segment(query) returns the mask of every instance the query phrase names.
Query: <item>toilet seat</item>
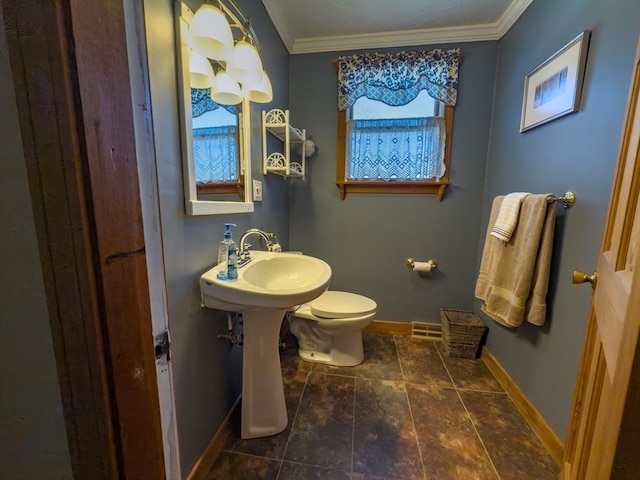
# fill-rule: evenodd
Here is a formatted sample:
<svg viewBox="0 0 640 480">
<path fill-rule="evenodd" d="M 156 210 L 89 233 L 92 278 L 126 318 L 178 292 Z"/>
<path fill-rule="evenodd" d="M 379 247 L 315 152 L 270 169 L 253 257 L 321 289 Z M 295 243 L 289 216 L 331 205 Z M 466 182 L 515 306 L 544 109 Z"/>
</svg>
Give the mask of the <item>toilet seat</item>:
<svg viewBox="0 0 640 480">
<path fill-rule="evenodd" d="M 338 291 L 326 291 L 309 304 L 311 314 L 324 319 L 332 319 L 362 317 L 375 314 L 377 309 L 377 304 L 369 298 L 354 293 Z"/>
</svg>

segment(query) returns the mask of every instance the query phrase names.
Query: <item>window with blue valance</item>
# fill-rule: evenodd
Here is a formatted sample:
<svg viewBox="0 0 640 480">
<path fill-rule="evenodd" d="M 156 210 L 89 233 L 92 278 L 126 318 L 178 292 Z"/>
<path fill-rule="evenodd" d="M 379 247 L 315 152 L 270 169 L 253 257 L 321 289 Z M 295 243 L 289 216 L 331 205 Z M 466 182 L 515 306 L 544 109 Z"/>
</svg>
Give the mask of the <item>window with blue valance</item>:
<svg viewBox="0 0 640 480">
<path fill-rule="evenodd" d="M 344 125 L 338 125 L 345 133 L 344 158 L 339 160 L 337 182 L 343 194 L 347 191 L 366 191 L 361 189 L 350 189 L 345 187 L 352 183 L 425 183 L 441 185 L 448 184 L 447 160 L 447 130 L 452 124 L 453 108 L 457 102 L 458 72 L 461 57 L 460 48 L 447 50 L 437 49 L 426 51 L 405 51 L 394 54 L 373 52 L 342 56 L 337 59 L 339 117 Z M 359 119 L 356 101 L 365 98 L 409 113 L 390 112 L 386 107 L 379 109 L 380 114 Z M 436 101 L 432 106 L 415 113 L 415 106 L 425 104 L 419 102 L 419 94 L 424 91 Z M 444 189 L 438 189 L 439 199 Z"/>
<path fill-rule="evenodd" d="M 196 183 L 199 193 L 228 193 L 234 191 L 230 184 L 240 184 L 239 160 L 239 139 L 238 118 L 241 111 L 241 105 L 224 105 L 214 102 L 211 97 L 211 88 L 203 89 L 191 88 L 193 149 Z"/>
</svg>

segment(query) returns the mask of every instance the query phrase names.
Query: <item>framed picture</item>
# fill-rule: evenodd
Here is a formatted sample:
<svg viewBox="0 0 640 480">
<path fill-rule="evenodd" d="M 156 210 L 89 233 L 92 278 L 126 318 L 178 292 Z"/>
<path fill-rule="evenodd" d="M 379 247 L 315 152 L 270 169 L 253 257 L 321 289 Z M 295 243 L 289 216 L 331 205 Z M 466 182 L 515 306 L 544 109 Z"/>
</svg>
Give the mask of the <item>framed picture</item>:
<svg viewBox="0 0 640 480">
<path fill-rule="evenodd" d="M 585 30 L 561 49 L 525 77 L 520 133 L 560 117 L 578 110 L 580 103 L 584 73 L 589 42 L 591 31 Z"/>
</svg>

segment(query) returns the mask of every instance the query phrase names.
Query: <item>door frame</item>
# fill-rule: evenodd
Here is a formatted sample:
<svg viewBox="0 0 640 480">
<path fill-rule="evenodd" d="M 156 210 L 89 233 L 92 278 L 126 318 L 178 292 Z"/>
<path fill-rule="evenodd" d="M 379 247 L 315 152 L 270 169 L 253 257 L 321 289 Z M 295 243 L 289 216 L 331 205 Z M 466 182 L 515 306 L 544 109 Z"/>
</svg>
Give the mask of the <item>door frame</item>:
<svg viewBox="0 0 640 480">
<path fill-rule="evenodd" d="M 149 287 L 136 154 L 123 4 L 121 0 L 90 2 L 83 0 L 25 0 L 2 2 L 4 22 L 37 235 L 72 468 L 74 478 L 165 478 L 162 436 L 152 332 Z"/>
<path fill-rule="evenodd" d="M 142 0 L 124 2 L 130 76 L 130 80 L 135 132 L 138 170 L 145 241 L 151 309 L 151 326 L 154 339 L 163 337 L 170 330 L 163 246 L 162 226 L 156 162 L 156 147 L 151 99 L 151 87 L 148 56 L 144 4 Z M 176 406 L 172 356 L 170 352 L 171 339 L 169 334 L 169 354 L 156 358 L 156 371 L 163 438 L 163 446 L 166 477 L 170 479 L 181 479 L 180 449 L 177 426 Z"/>
</svg>

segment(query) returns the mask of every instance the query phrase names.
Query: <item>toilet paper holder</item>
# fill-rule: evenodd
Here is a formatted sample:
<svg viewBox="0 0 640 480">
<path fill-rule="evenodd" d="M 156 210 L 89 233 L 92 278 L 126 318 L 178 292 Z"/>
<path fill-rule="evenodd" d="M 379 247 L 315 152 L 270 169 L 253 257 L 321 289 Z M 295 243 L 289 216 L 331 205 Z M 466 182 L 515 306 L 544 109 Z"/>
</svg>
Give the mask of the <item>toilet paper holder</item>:
<svg viewBox="0 0 640 480">
<path fill-rule="evenodd" d="M 411 257 L 410 257 L 406 259 L 406 266 L 411 269 L 414 269 L 416 265 L 416 261 Z M 431 270 L 437 268 L 437 264 L 434 260 L 430 259 L 426 262 L 429 265 Z M 421 263 L 423 262 L 419 262 L 417 263 Z"/>
</svg>

